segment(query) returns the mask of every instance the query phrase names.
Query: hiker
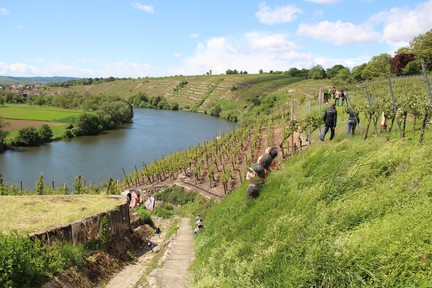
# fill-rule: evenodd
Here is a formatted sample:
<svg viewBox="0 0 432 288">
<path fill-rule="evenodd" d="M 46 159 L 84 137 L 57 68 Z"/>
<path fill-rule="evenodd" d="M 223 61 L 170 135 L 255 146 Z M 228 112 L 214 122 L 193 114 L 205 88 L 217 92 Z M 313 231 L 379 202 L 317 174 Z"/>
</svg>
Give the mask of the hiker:
<svg viewBox="0 0 432 288">
<path fill-rule="evenodd" d="M 203 223 L 203 219 L 201 218 L 195 223 L 196 225 L 196 227 L 194 231 L 194 234 L 197 235 L 200 231 L 205 230 L 205 227 Z"/>
<path fill-rule="evenodd" d="M 381 119 L 381 132 L 385 132 L 387 128 L 387 114 L 384 112 L 382 112 Z"/>
<path fill-rule="evenodd" d="M 261 165 L 264 169 L 265 175 L 266 178 L 270 172 L 270 168 L 271 168 L 275 167 L 276 163 L 276 162 L 273 161 L 277 156 L 278 153 L 276 148 L 274 147 L 269 147 L 265 150 L 264 154 L 259 157 L 257 163 Z"/>
<path fill-rule="evenodd" d="M 332 89 L 331 96 L 332 94 L 332 99 L 335 99 L 335 95 L 337 90 L 335 86 L 333 86 Z"/>
<path fill-rule="evenodd" d="M 155 232 L 158 236 L 159 239 L 161 236 L 161 230 L 158 226 L 155 231 Z"/>
<path fill-rule="evenodd" d="M 151 240 L 147 240 L 147 246 L 149 249 L 149 250 L 153 252 L 154 244 Z"/>
<path fill-rule="evenodd" d="M 347 133 L 345 134 L 349 134 L 351 131 L 353 136 L 355 135 L 355 131 L 357 124 L 361 123 L 360 122 L 360 119 L 358 113 L 355 109 L 355 107 L 357 106 L 353 105 L 347 109 L 346 112 L 347 113 L 349 114 L 348 123 Z"/>
<path fill-rule="evenodd" d="M 342 92 L 339 90 L 337 90 L 334 95 L 336 105 L 339 106 L 340 106 L 340 99 L 342 95 Z"/>
<path fill-rule="evenodd" d="M 129 203 L 130 208 L 134 208 L 139 205 L 141 201 L 140 198 L 141 194 L 140 192 L 136 190 L 130 189 L 127 195 L 127 196 Z"/>
<path fill-rule="evenodd" d="M 258 184 L 249 184 L 247 189 L 246 192 L 246 201 L 247 203 L 250 199 L 254 199 L 258 198 L 258 197 L 260 193 L 260 185 Z"/>
<path fill-rule="evenodd" d="M 197 226 L 194 230 L 194 235 L 196 235 L 200 232 L 200 228 L 198 227 Z"/>
<path fill-rule="evenodd" d="M 341 102 L 341 106 L 344 106 L 345 99 L 348 106 L 349 101 L 348 103 L 349 95 L 348 93 L 345 89 L 342 93 Z"/>
<path fill-rule="evenodd" d="M 330 140 L 334 139 L 335 134 L 335 130 L 337 122 L 337 112 L 335 108 L 336 104 L 337 103 L 333 103 L 325 112 L 323 117 L 324 125 L 324 130 L 321 136 L 320 135 L 320 140 L 323 141 L 329 129 L 330 129 L 331 133 L 330 136 Z"/>
<path fill-rule="evenodd" d="M 252 163 L 246 174 L 246 179 L 252 184 L 260 184 L 264 182 L 265 174 L 265 172 L 263 166 L 257 163 Z"/>
<path fill-rule="evenodd" d="M 196 226 L 198 227 L 198 226 L 203 224 L 203 219 L 201 218 L 195 222 Z"/>
</svg>

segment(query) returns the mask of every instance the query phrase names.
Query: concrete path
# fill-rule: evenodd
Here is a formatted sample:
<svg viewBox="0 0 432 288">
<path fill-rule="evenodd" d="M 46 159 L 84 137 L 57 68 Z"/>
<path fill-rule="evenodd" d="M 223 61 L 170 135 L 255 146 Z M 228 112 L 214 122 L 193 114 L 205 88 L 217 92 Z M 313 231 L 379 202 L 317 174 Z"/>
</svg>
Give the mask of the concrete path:
<svg viewBox="0 0 432 288">
<path fill-rule="evenodd" d="M 163 266 L 152 271 L 147 278 L 148 284 L 153 288 L 181 288 L 188 287 L 189 274 L 188 269 L 194 258 L 193 241 L 193 232 L 191 227 L 187 218 L 182 218 L 179 225 L 179 229 L 168 246 L 166 251 L 161 260 L 163 262 Z"/>
</svg>

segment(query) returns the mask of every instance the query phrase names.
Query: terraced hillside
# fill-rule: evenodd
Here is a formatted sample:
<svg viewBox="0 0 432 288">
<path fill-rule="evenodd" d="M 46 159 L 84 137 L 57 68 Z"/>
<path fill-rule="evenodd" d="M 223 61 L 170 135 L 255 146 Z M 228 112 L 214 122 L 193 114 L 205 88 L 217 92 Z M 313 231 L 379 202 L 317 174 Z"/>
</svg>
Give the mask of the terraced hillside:
<svg viewBox="0 0 432 288">
<path fill-rule="evenodd" d="M 89 95 L 96 94 L 105 94 L 124 98 L 128 98 L 139 93 L 145 93 L 149 98 L 161 96 L 171 103 L 175 102 L 179 104 L 180 109 L 200 112 L 204 113 L 209 111 L 214 106 L 219 105 L 222 111 L 234 113 L 240 112 L 244 113 L 247 108 L 253 106 L 253 100 L 259 98 L 263 95 L 283 89 L 289 84 L 303 80 L 302 78 L 294 78 L 280 74 L 267 74 L 239 75 L 213 75 L 191 76 L 178 76 L 158 78 L 142 78 L 136 79 L 118 80 L 111 82 L 89 85 L 72 86 L 67 88 L 50 88 L 51 91 L 62 91 L 63 93 L 72 92 Z"/>
</svg>

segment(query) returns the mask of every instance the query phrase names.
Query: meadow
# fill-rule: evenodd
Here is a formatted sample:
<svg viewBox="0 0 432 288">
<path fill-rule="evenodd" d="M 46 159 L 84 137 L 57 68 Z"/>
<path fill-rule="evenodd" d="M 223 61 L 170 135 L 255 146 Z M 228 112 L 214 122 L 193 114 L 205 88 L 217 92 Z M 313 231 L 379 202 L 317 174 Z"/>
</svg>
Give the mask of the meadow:
<svg viewBox="0 0 432 288">
<path fill-rule="evenodd" d="M 83 112 L 78 110 L 64 109 L 52 107 L 21 104 L 6 104 L 0 106 L 0 117 L 8 124 L 5 128 L 5 130 L 9 131 L 8 139 L 12 139 L 17 136 L 20 129 L 32 127 L 37 128 L 45 124 L 49 125 L 53 131 L 54 135 L 53 138 L 56 139 L 62 137 L 66 128 L 73 119 L 79 116 Z"/>
<path fill-rule="evenodd" d="M 259 198 L 246 203 L 245 199 L 246 183 L 204 213 L 207 230 L 196 238 L 196 259 L 192 268 L 195 278 L 194 287 L 431 287 L 432 283 L 432 229 L 430 225 L 432 205 L 430 188 L 432 171 L 432 147 L 404 140 L 393 140 L 389 142 L 378 138 L 366 141 L 359 137 L 339 135 L 331 142 L 317 144 L 296 155 L 270 174 L 262 188 Z"/>
<path fill-rule="evenodd" d="M 92 195 L 35 195 L 31 196 L 1 196 L 2 205 L 0 209 L 2 217 L 0 219 L 0 232 L 5 233 L 12 231 L 16 231 L 23 234 L 47 230 L 83 219 L 115 208 L 122 204 L 124 200 L 120 196 Z"/>
</svg>

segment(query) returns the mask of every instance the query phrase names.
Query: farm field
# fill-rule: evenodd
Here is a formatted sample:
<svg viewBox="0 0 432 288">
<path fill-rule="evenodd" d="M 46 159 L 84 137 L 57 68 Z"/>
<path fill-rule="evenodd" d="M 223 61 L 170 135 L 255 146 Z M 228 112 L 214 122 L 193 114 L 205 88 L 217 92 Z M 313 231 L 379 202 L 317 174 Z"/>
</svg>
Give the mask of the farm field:
<svg viewBox="0 0 432 288">
<path fill-rule="evenodd" d="M 67 123 L 82 112 L 78 110 L 65 109 L 50 107 L 42 107 L 33 105 L 21 104 L 7 104 L 0 107 L 0 117 L 7 119 L 26 120 L 46 121 Z"/>
<path fill-rule="evenodd" d="M 7 104 L 0 107 L 0 116 L 7 125 L 4 129 L 9 132 L 8 139 L 11 139 L 17 136 L 20 129 L 29 128 L 31 127 L 38 128 L 45 124 L 50 126 L 52 129 L 54 134 L 54 138 L 62 137 L 65 129 L 74 118 L 82 113 L 78 110 L 64 109 L 52 107 L 42 107 L 33 105 L 19 104 Z"/>
<path fill-rule="evenodd" d="M 123 201 L 121 197 L 111 197 L 104 195 L 46 195 L 42 196 L 36 195 L 34 196 L 1 196 L 2 204 L 0 210 L 2 216 L 0 220 L 0 231 L 3 233 L 13 230 L 20 232 L 27 233 L 42 231 L 46 230 L 82 219 L 102 212 L 111 210 L 120 205 Z"/>
</svg>

